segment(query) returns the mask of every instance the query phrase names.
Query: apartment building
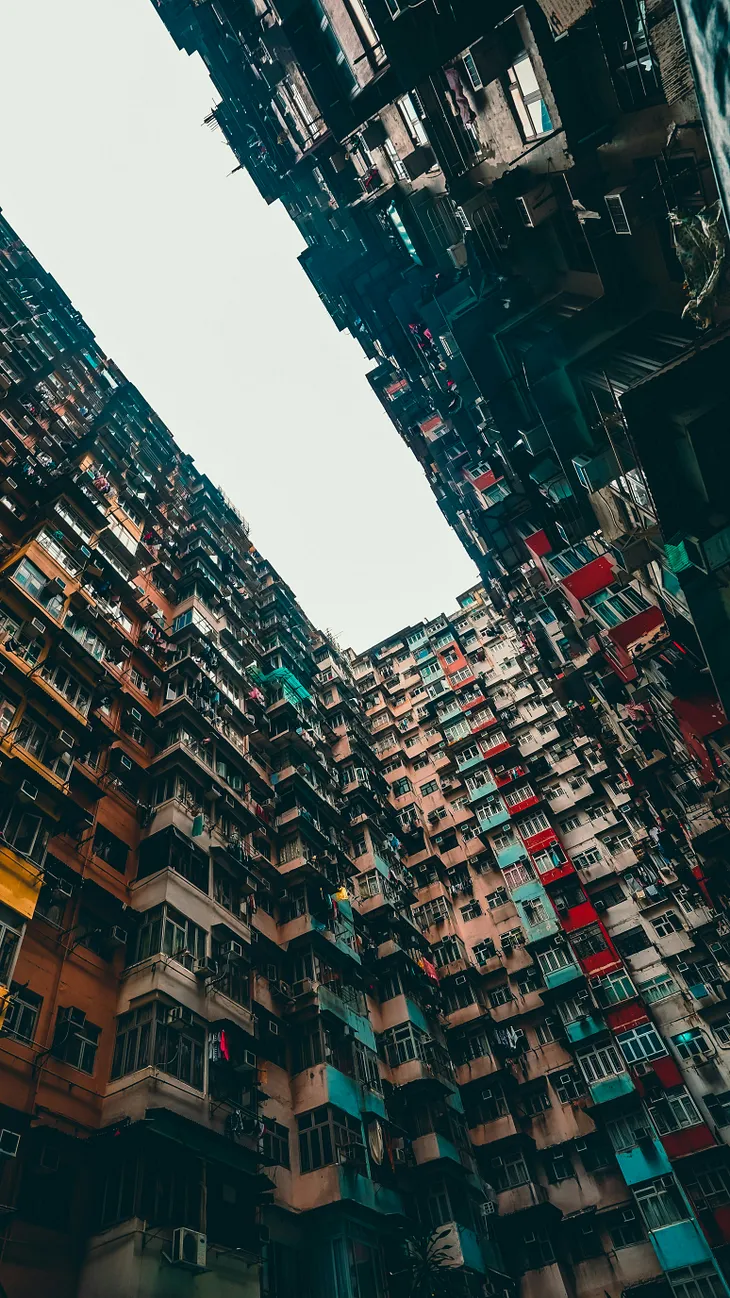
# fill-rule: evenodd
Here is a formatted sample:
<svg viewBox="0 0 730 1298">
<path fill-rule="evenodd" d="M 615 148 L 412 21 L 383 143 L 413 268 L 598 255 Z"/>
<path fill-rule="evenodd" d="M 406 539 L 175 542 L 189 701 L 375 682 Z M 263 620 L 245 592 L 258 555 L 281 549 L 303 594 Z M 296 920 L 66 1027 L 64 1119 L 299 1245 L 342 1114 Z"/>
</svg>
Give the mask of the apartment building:
<svg viewBox="0 0 730 1298">
<path fill-rule="evenodd" d="M 408 1289 L 420 1247 L 447 1259 L 464 1297 L 505 1292 L 513 1284 L 493 1235 L 491 1189 L 472 1149 L 441 1021 L 439 980 L 426 934 L 411 918 L 414 879 L 404 864 L 400 826 L 347 655 L 309 622 L 288 585 L 255 549 L 242 514 L 181 450 L 144 398 L 104 353 L 63 292 L 6 222 L 0 218 L 0 1078 L 0 1284 L 12 1298 L 126 1298 L 130 1294 L 330 1294 L 334 1298 L 374 1298 Z M 401 1036 L 408 1013 L 419 1023 L 419 1054 Z M 407 1086 L 419 1096 L 419 1130 L 411 1132 Z"/>
</svg>

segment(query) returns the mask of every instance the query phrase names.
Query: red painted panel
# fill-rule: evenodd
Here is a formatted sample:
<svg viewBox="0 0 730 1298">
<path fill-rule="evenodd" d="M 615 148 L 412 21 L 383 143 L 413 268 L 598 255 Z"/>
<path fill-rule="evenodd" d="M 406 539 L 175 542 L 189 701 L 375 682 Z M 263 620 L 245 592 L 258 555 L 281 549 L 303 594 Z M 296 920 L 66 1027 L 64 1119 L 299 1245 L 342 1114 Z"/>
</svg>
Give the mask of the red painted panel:
<svg viewBox="0 0 730 1298">
<path fill-rule="evenodd" d="M 471 725 L 472 733 L 476 734 L 488 727 L 496 726 L 498 724 L 498 720 L 497 716 L 483 721 L 476 725 Z M 468 711 L 472 704 L 462 704 L 463 711 Z M 475 702 L 485 702 L 484 697 L 483 696 Z"/>
<path fill-rule="evenodd" d="M 562 919 L 562 924 L 564 931 L 569 932 L 582 928 L 597 921 L 598 916 L 591 902 L 586 899 L 583 903 L 571 908 Z"/>
<path fill-rule="evenodd" d="M 709 1128 L 703 1122 L 692 1127 L 660 1137 L 661 1142 L 669 1158 L 674 1159 L 714 1146 L 716 1142 Z"/>
<path fill-rule="evenodd" d="M 571 874 L 575 874 L 574 866 L 567 860 L 564 865 L 556 867 L 553 869 L 542 874 L 538 874 L 540 882 L 545 885 L 564 878 Z"/>
<path fill-rule="evenodd" d="M 581 601 L 609 586 L 615 581 L 614 561 L 607 555 L 601 555 L 580 569 L 566 577 L 560 579 L 561 585 L 577 599 Z"/>
<path fill-rule="evenodd" d="M 499 753 L 507 750 L 513 746 L 512 742 L 505 742 L 490 746 L 488 740 L 482 747 L 482 753 L 484 757 L 494 757 Z"/>
<path fill-rule="evenodd" d="M 622 967 L 622 962 L 610 947 L 607 948 L 580 961 L 582 967 L 587 975 L 595 976 L 599 975 L 603 976 Z"/>
<path fill-rule="evenodd" d="M 653 606 L 636 614 L 622 623 L 608 630 L 608 637 L 613 644 L 629 653 L 632 657 L 654 643 L 668 637 L 668 631 L 662 610 L 657 606 Z"/>
<path fill-rule="evenodd" d="M 675 1061 L 669 1056 L 652 1061 L 652 1067 L 665 1089 L 670 1089 L 676 1086 L 683 1085 L 683 1077 Z"/>
<path fill-rule="evenodd" d="M 479 490 L 483 490 L 496 484 L 498 480 L 494 472 L 490 470 L 471 480 L 474 486 Z"/>
<path fill-rule="evenodd" d="M 552 548 L 547 536 L 544 530 L 540 530 L 529 536 L 524 539 L 524 543 L 534 557 L 541 557 L 551 552 Z"/>
<path fill-rule="evenodd" d="M 636 1000 L 607 1011 L 605 1015 L 606 1021 L 611 1030 L 615 1032 L 625 1031 L 629 1028 L 649 1020 L 648 1016 L 642 1006 Z"/>
<path fill-rule="evenodd" d="M 523 837 L 523 841 L 531 853 L 535 853 L 545 849 L 553 844 L 560 845 L 556 834 L 551 827 L 537 834 L 527 837 Z"/>
<path fill-rule="evenodd" d="M 534 794 L 516 804 L 507 808 L 510 815 L 515 815 L 531 807 L 533 807 L 539 803 L 541 799 Z"/>
<path fill-rule="evenodd" d="M 713 1216 L 721 1236 L 724 1241 L 730 1240 L 730 1206 L 725 1206 L 715 1210 Z"/>
</svg>

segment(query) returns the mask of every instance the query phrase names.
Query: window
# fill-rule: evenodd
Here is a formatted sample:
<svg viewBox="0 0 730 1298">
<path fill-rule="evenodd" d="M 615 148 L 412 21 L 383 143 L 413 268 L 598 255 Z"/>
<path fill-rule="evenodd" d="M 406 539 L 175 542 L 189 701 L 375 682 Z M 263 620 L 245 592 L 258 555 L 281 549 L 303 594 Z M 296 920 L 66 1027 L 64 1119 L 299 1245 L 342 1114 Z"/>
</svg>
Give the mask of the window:
<svg viewBox="0 0 730 1298">
<path fill-rule="evenodd" d="M 297 1119 L 299 1135 L 300 1171 L 305 1173 L 338 1161 L 360 1162 L 364 1170 L 366 1161 L 361 1122 L 333 1106 L 325 1105 L 304 1114 L 300 1114 Z M 346 1149 L 353 1152 L 351 1157 L 342 1153 Z"/>
<path fill-rule="evenodd" d="M 658 1183 L 634 1189 L 634 1196 L 647 1228 L 652 1231 L 688 1218 L 688 1211 L 674 1186 L 668 1187 Z"/>
<path fill-rule="evenodd" d="M 711 1263 L 704 1263 L 679 1269 L 671 1272 L 667 1277 L 675 1298 L 725 1298 L 726 1292 L 726 1286 L 720 1276 Z"/>
<path fill-rule="evenodd" d="M 618 1152 L 634 1148 L 640 1142 L 653 1134 L 643 1111 L 637 1110 L 616 1118 L 606 1124 L 606 1132 L 611 1142 L 613 1149 Z"/>
<path fill-rule="evenodd" d="M 439 788 L 439 784 L 437 780 L 431 780 L 420 786 L 420 792 L 421 796 L 426 797 L 438 791 Z"/>
<path fill-rule="evenodd" d="M 578 1054 L 577 1061 L 586 1080 L 590 1085 L 605 1078 L 618 1075 L 625 1071 L 623 1064 L 616 1049 L 612 1046 L 608 1045 L 588 1052 Z"/>
<path fill-rule="evenodd" d="M 730 1174 L 726 1168 L 720 1166 L 697 1172 L 687 1181 L 686 1188 L 696 1208 L 700 1211 L 705 1210 L 714 1211 L 719 1208 L 730 1205 Z"/>
<path fill-rule="evenodd" d="M 524 1265 L 526 1270 L 538 1269 L 555 1262 L 555 1257 L 554 1247 L 550 1232 L 545 1229 L 526 1231 L 523 1237 L 524 1257 Z"/>
<path fill-rule="evenodd" d="M 274 1165 L 290 1168 L 289 1132 L 287 1127 L 265 1116 L 262 1120 L 264 1129 L 261 1140 L 262 1152 L 264 1157 L 272 1161 Z"/>
<path fill-rule="evenodd" d="M 544 974 L 552 974 L 571 966 L 573 962 L 565 948 L 561 947 L 556 947 L 538 953 L 538 961 Z"/>
<path fill-rule="evenodd" d="M 420 928 L 424 929 L 435 923 L 441 923 L 450 916 L 450 909 L 445 897 L 436 897 L 421 906 L 414 908 L 413 917 Z"/>
<path fill-rule="evenodd" d="M 394 782 L 391 787 L 391 790 L 394 797 L 399 798 L 404 796 L 413 790 L 413 786 L 408 777 L 402 777 Z"/>
<path fill-rule="evenodd" d="M 582 822 L 580 816 L 574 815 L 565 818 L 559 822 L 561 832 L 568 833 L 580 827 Z"/>
<path fill-rule="evenodd" d="M 430 758 L 426 755 L 413 759 L 412 768 L 414 772 L 424 768 L 430 764 Z"/>
<path fill-rule="evenodd" d="M 149 910 L 142 914 L 141 923 L 130 953 L 129 964 L 135 964 L 155 955 L 165 954 L 189 970 L 194 970 L 195 962 L 206 955 L 206 932 L 179 911 L 166 904 Z"/>
<path fill-rule="evenodd" d="M 639 1217 L 632 1207 L 626 1206 L 606 1215 L 603 1219 L 614 1249 L 619 1249 L 642 1243 L 646 1237 Z"/>
<path fill-rule="evenodd" d="M 703 1121 L 693 1100 L 686 1089 L 665 1093 L 656 1102 L 649 1105 L 649 1111 L 659 1133 L 663 1135 L 697 1125 Z"/>
<path fill-rule="evenodd" d="M 620 1003 L 630 999 L 636 994 L 633 983 L 629 975 L 622 970 L 608 975 L 599 982 L 596 988 L 596 996 L 600 1004 L 605 1007 Z"/>
<path fill-rule="evenodd" d="M 677 994 L 680 990 L 674 978 L 668 973 L 662 973 L 638 985 L 638 990 L 647 1004 L 653 1004 L 661 1001 L 672 995 Z"/>
<path fill-rule="evenodd" d="M 80 1025 L 74 1024 L 63 1009 L 59 1009 L 57 1017 L 52 1050 L 54 1057 L 87 1074 L 93 1075 L 96 1055 L 101 1029 L 87 1021 Z"/>
<path fill-rule="evenodd" d="M 13 573 L 13 578 L 27 593 L 44 606 L 51 616 L 57 617 L 63 607 L 63 597 L 55 583 L 50 579 L 28 559 L 24 558 Z"/>
<path fill-rule="evenodd" d="M 540 1046 L 549 1044 L 555 1041 L 555 1024 L 552 1018 L 547 1017 L 535 1025 L 535 1038 L 538 1045 Z"/>
<path fill-rule="evenodd" d="M 488 997 L 489 1003 L 493 1008 L 509 1003 L 513 998 L 512 993 L 508 984 L 504 983 L 489 993 Z"/>
<path fill-rule="evenodd" d="M 11 987 L 11 999 L 2 1030 L 4 1034 L 18 1040 L 29 1043 L 33 1042 L 42 1005 L 42 998 L 27 987 L 13 983 Z M 0 976 L 0 982 L 4 981 Z"/>
<path fill-rule="evenodd" d="M 557 1183 L 575 1175 L 569 1152 L 567 1148 L 561 1148 L 556 1151 L 550 1153 L 546 1160 L 548 1180 L 552 1183 Z"/>
<path fill-rule="evenodd" d="M 463 920 L 467 922 L 475 919 L 482 915 L 482 908 L 479 900 L 475 898 L 465 906 L 460 908 L 460 912 Z"/>
<path fill-rule="evenodd" d="M 593 1134 L 577 1142 L 576 1148 L 580 1154 L 581 1160 L 586 1171 L 592 1173 L 609 1166 L 612 1161 L 612 1153 L 609 1146 L 601 1134 Z"/>
<path fill-rule="evenodd" d="M 602 854 L 599 848 L 593 848 L 584 852 L 573 855 L 573 863 L 577 869 L 584 869 L 590 866 L 598 863 L 603 859 Z M 619 885 L 616 886 L 620 895 L 619 900 L 623 900 L 623 892 Z M 601 893 L 601 898 L 604 899 L 604 893 Z M 616 904 L 612 902 L 606 902 L 606 904 Z"/>
<path fill-rule="evenodd" d="M 22 807 L 16 804 L 9 812 L 2 827 L 2 836 L 6 842 L 22 855 L 26 856 L 38 864 L 42 864 L 45 854 L 45 849 L 49 834 L 40 815 L 25 812 Z"/>
<path fill-rule="evenodd" d="M 476 961 L 477 965 L 482 966 L 497 953 L 494 942 L 491 938 L 484 938 L 473 947 L 473 955 Z"/>
<path fill-rule="evenodd" d="M 632 1064 L 644 1059 L 658 1058 L 668 1054 L 667 1050 L 653 1025 L 649 1023 L 645 1023 L 628 1031 L 617 1034 L 616 1039 L 627 1062 Z"/>
<path fill-rule="evenodd" d="M 11 909 L 0 903 L 0 985 L 5 987 L 9 986 L 13 970 L 20 946 L 23 930 L 23 920 Z"/>
<path fill-rule="evenodd" d="M 119 1017 L 111 1073 L 112 1080 L 154 1064 L 161 1071 L 201 1091 L 203 1087 L 204 1067 L 205 1029 L 193 1021 L 186 1021 L 176 1014 L 182 1007 L 172 1007 L 161 1002 L 153 1002 Z"/>
<path fill-rule="evenodd" d="M 645 950 L 650 947 L 651 943 L 643 927 L 638 926 L 613 935 L 614 944 L 621 955 L 627 957 Z"/>
<path fill-rule="evenodd" d="M 551 1106 L 550 1099 L 544 1084 L 540 1084 L 532 1089 L 521 1090 L 518 1095 L 518 1102 L 521 1113 L 526 1117 L 534 1117 L 546 1112 Z"/>
<path fill-rule="evenodd" d="M 568 1103 L 584 1094 L 585 1088 L 579 1074 L 572 1067 L 549 1074 L 549 1079 L 561 1104 Z"/>
<path fill-rule="evenodd" d="M 676 932 L 680 932 L 684 929 L 679 916 L 674 912 L 670 911 L 666 911 L 651 921 L 656 933 L 660 937 L 667 937 Z"/>
<path fill-rule="evenodd" d="M 93 847 L 94 853 L 113 868 L 121 873 L 125 873 L 129 848 L 126 844 L 105 827 L 101 825 L 97 825 L 94 838 Z"/>
<path fill-rule="evenodd" d="M 530 1176 L 526 1161 L 522 1155 L 513 1153 L 502 1160 L 502 1165 L 495 1168 L 497 1185 L 500 1191 L 526 1184 L 530 1181 Z"/>
<path fill-rule="evenodd" d="M 521 820 L 518 827 L 523 839 L 527 839 L 541 833 L 550 828 L 549 822 L 546 816 L 541 813 L 532 816 Z"/>
<path fill-rule="evenodd" d="M 508 903 L 509 898 L 505 888 L 500 887 L 486 897 L 488 907 L 491 911 Z"/>
<path fill-rule="evenodd" d="M 547 911 L 541 899 L 526 899 L 522 904 L 522 908 L 526 922 L 529 927 L 535 927 L 546 922 L 548 918 Z"/>
<path fill-rule="evenodd" d="M 699 1028 L 693 1028 L 670 1038 L 681 1058 L 689 1062 L 701 1062 L 713 1053 L 706 1037 Z"/>
<path fill-rule="evenodd" d="M 89 686 L 81 682 L 63 667 L 59 665 L 43 672 L 44 679 L 77 711 L 86 716 L 90 710 L 92 694 Z"/>
<path fill-rule="evenodd" d="M 706 1094 L 703 1098 L 709 1112 L 713 1120 L 718 1127 L 726 1126 L 730 1125 L 730 1090 L 715 1094 Z"/>
</svg>

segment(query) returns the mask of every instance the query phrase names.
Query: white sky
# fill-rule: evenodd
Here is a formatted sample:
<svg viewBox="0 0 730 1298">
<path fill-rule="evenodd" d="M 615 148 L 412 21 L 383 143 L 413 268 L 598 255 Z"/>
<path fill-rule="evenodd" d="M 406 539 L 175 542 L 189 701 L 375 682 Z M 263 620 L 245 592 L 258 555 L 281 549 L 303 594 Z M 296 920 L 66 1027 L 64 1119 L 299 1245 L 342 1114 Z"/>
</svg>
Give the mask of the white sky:
<svg viewBox="0 0 730 1298">
<path fill-rule="evenodd" d="M 236 502 L 250 521 L 253 541 L 292 586 L 310 617 L 359 650 L 405 625 L 454 606 L 456 594 L 477 579 L 476 570 L 440 513 L 421 470 L 381 410 L 364 377 L 369 364 L 351 336 L 339 333 L 295 259 L 305 244 L 281 206 L 267 207 L 245 173 L 229 175 L 236 162 L 219 135 L 201 124 L 216 98 L 203 63 L 178 51 L 149 0 L 0 0 L 0 203 L 7 218 L 72 298 L 111 355 L 164 419 L 183 448 Z"/>
</svg>

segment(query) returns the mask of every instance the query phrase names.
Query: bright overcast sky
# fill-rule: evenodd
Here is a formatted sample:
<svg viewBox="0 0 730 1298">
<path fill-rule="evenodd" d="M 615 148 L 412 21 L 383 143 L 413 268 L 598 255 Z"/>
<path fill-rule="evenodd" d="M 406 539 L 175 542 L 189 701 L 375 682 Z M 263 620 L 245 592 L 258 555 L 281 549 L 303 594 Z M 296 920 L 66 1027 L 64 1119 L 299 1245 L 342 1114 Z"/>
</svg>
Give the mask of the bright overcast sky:
<svg viewBox="0 0 730 1298">
<path fill-rule="evenodd" d="M 360 650 L 409 622 L 453 607 L 455 594 L 476 580 L 476 571 L 438 510 L 422 471 L 381 410 L 366 382 L 367 360 L 348 334 L 339 334 L 295 258 L 305 244 L 281 206 L 267 207 L 245 173 L 229 174 L 236 164 L 218 132 L 201 125 L 216 98 L 202 62 L 178 51 L 149 0 L 0 0 L 0 203 L 7 218 L 72 298 L 108 351 L 168 424 L 180 444 L 241 508 L 251 523 L 252 540 L 290 583 L 311 618 Z"/>
</svg>

